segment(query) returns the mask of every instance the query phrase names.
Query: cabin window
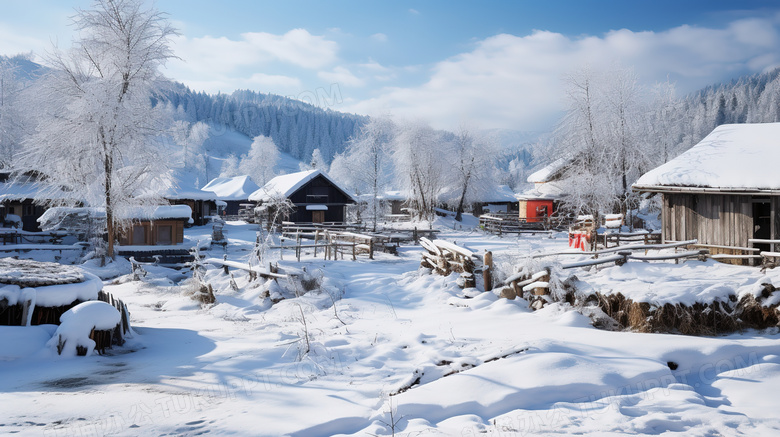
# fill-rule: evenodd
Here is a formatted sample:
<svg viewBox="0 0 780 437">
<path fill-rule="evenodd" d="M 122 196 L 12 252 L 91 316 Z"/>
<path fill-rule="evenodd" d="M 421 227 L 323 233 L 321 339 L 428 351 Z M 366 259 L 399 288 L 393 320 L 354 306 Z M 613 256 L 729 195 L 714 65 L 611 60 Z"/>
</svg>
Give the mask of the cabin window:
<svg viewBox="0 0 780 437">
<path fill-rule="evenodd" d="M 146 234 L 145 227 L 141 225 L 134 225 L 132 232 L 132 245 L 146 245 Z"/>
<path fill-rule="evenodd" d="M 157 244 L 162 245 L 172 245 L 172 226 L 170 225 L 157 226 Z"/>
<path fill-rule="evenodd" d="M 28 205 L 23 205 L 23 215 L 26 216 L 30 216 L 34 215 L 35 211 L 35 209 L 34 205 L 30 204 Z"/>
</svg>

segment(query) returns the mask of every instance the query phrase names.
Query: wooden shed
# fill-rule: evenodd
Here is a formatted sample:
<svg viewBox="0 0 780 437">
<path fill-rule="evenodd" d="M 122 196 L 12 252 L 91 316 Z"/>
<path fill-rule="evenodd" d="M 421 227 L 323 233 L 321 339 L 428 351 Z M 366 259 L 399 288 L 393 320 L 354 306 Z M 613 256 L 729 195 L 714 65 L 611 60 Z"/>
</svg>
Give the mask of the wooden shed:
<svg viewBox="0 0 780 437">
<path fill-rule="evenodd" d="M 780 123 L 723 125 L 718 127 L 694 147 L 674 159 L 643 175 L 633 186 L 634 191 L 659 194 L 662 198 L 662 237 L 665 242 L 696 239 L 701 244 L 717 246 L 750 247 L 750 239 L 780 239 L 780 175 L 775 164 L 780 161 Z M 761 250 L 772 250 L 769 244 L 755 244 Z"/>
<path fill-rule="evenodd" d="M 184 227 L 191 219 L 192 212 L 188 205 L 159 206 L 151 215 L 142 215 L 136 219 L 132 227 L 123 233 L 120 239 L 120 246 L 174 246 L 184 242 Z"/>
</svg>

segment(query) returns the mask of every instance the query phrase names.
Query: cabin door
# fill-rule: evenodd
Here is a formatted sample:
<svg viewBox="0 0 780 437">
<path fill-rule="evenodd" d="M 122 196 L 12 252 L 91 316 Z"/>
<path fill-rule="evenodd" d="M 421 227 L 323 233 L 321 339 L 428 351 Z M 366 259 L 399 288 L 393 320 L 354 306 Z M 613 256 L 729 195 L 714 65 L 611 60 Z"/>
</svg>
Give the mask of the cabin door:
<svg viewBox="0 0 780 437">
<path fill-rule="evenodd" d="M 326 220 L 324 220 L 325 215 L 325 211 L 312 211 L 312 222 L 315 223 L 322 223 Z"/>
<path fill-rule="evenodd" d="M 754 197 L 752 206 L 753 212 L 753 238 L 758 239 L 763 239 L 768 240 L 772 238 L 771 227 L 772 223 L 771 216 L 771 203 L 769 198 L 758 197 Z M 753 246 L 760 249 L 763 251 L 770 251 L 770 245 L 768 244 L 758 243 Z"/>
</svg>

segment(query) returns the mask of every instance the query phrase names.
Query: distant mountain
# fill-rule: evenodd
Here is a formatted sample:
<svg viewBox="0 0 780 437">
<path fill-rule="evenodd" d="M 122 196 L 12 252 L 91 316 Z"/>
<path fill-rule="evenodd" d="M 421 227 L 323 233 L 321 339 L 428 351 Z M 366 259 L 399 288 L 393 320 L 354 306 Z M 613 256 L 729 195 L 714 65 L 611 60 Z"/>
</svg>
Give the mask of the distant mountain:
<svg viewBox="0 0 780 437">
<path fill-rule="evenodd" d="M 185 120 L 192 122 L 203 121 L 215 126 L 222 126 L 226 129 L 235 131 L 251 138 L 262 134 L 273 139 L 280 151 L 302 161 L 310 160 L 313 150 L 318 148 L 329 163 L 335 155 L 345 149 L 347 141 L 369 117 L 343 113 L 317 107 L 298 100 L 271 94 L 265 94 L 247 90 L 239 90 L 229 95 L 225 94 L 212 95 L 194 91 L 181 84 L 175 83 L 158 97 L 161 102 L 183 111 Z"/>
</svg>

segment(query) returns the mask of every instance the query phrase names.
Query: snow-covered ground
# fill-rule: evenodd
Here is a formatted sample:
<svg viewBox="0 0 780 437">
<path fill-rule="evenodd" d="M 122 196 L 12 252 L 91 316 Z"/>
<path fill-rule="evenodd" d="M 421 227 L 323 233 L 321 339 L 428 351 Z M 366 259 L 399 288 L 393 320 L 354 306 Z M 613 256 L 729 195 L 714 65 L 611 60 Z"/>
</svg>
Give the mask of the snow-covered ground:
<svg viewBox="0 0 780 437">
<path fill-rule="evenodd" d="M 180 272 L 151 266 L 142 281 L 106 281 L 104 289 L 127 302 L 136 336 L 104 356 L 62 358 L 44 345 L 52 333 L 44 328 L 2 328 L 0 343 L 11 336 L 31 344 L 19 355 L 0 361 L 0 433 L 27 435 L 291 435 L 295 436 L 368 435 L 615 435 L 619 434 L 740 435 L 777 435 L 779 431 L 780 347 L 777 330 L 708 338 L 595 330 L 587 317 L 556 303 L 534 313 L 523 300 L 498 299 L 493 293 L 466 293 L 456 285 L 456 276 L 442 277 L 419 271 L 420 247 L 401 246 L 398 256 L 376 253 L 376 259 L 325 261 L 306 256 L 299 265 L 288 252 L 279 267 L 305 272 L 321 284 L 317 290 L 273 304 L 262 295 L 269 288 L 235 270 L 236 291 L 220 268 L 210 267 L 205 277 L 215 288 L 218 302 L 205 310 L 186 294 L 191 287 Z M 688 290 L 703 296 L 742 292 L 765 280 L 779 284 L 780 273 L 763 275 L 754 268 L 691 261 L 678 265 L 671 263 L 636 263 L 573 271 L 582 283 L 599 290 L 613 289 L 625 293 L 655 293 L 665 299 Z M 523 262 L 530 253 L 561 251 L 568 245 L 564 235 L 497 238 L 439 219 L 440 237 L 479 252 L 492 249 L 498 268 Z M 206 255 L 246 262 L 256 237 L 256 226 L 228 221 L 226 250 L 215 246 Z M 206 238 L 209 227 L 187 229 L 191 240 Z M 274 249 L 266 256 L 279 258 Z"/>
</svg>

